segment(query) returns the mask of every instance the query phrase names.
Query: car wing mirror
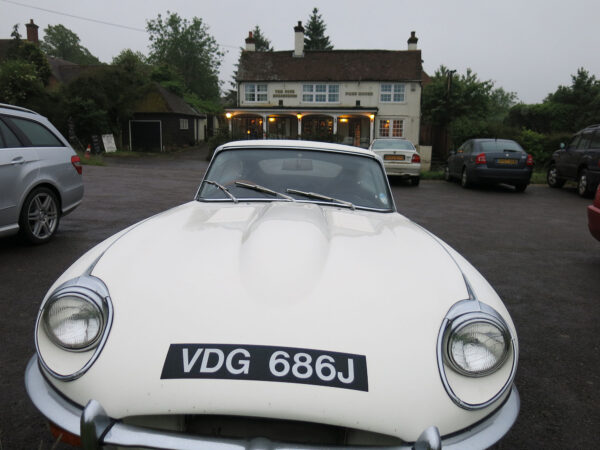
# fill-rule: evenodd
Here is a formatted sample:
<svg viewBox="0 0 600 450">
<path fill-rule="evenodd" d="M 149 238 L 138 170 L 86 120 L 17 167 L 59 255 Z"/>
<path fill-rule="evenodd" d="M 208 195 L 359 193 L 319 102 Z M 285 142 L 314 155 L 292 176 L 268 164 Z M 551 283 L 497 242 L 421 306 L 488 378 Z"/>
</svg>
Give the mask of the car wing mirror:
<svg viewBox="0 0 600 450">
<path fill-rule="evenodd" d="M 565 144 L 566 143 L 562 142 L 560 144 L 560 149 L 565 149 Z"/>
</svg>

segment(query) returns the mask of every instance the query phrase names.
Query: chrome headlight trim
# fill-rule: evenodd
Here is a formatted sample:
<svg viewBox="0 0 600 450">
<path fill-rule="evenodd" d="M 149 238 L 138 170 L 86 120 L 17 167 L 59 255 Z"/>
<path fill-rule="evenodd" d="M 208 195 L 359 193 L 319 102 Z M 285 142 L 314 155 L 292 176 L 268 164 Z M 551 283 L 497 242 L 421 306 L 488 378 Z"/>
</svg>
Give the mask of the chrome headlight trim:
<svg viewBox="0 0 600 450">
<path fill-rule="evenodd" d="M 79 378 L 91 367 L 98 357 L 106 342 L 112 325 L 113 317 L 113 308 L 107 286 L 98 278 L 87 274 L 68 281 L 56 288 L 52 293 L 41 305 L 37 317 L 34 337 L 37 355 L 43 368 L 54 377 L 62 381 L 69 381 Z M 49 305 L 56 301 L 69 296 L 78 297 L 93 304 L 100 311 L 102 319 L 101 328 L 95 339 L 83 348 L 71 348 L 56 340 L 52 333 L 47 331 L 44 318 Z M 62 374 L 55 371 L 46 363 L 40 350 L 38 339 L 38 334 L 40 327 L 52 343 L 65 351 L 74 352 L 85 352 L 93 349 L 94 353 L 82 368 L 71 374 Z"/>
<path fill-rule="evenodd" d="M 473 291 L 465 277 L 466 283 L 470 298 L 458 302 L 451 307 L 443 321 L 438 335 L 437 346 L 437 360 L 439 373 L 445 390 L 456 405 L 467 410 L 476 410 L 486 408 L 495 402 L 511 388 L 515 377 L 518 360 L 518 343 L 516 337 L 511 332 L 503 318 L 496 310 L 475 298 Z M 446 360 L 451 368 L 455 369 L 447 357 L 447 337 L 455 324 L 454 330 L 474 321 L 489 321 L 495 324 L 501 324 L 508 334 L 504 337 L 509 339 L 509 347 L 504 362 L 512 350 L 513 359 L 510 374 L 505 383 L 496 394 L 486 401 L 481 403 L 471 403 L 463 401 L 454 391 L 450 385 L 446 373 Z"/>
</svg>

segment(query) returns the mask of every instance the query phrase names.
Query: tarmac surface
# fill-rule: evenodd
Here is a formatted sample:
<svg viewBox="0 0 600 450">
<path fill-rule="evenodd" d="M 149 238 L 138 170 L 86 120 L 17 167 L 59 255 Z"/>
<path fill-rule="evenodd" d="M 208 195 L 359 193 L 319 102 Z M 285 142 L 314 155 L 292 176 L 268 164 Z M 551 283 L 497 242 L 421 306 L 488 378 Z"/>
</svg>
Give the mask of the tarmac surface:
<svg viewBox="0 0 600 450">
<path fill-rule="evenodd" d="M 422 181 L 419 187 L 394 182 L 392 188 L 398 210 L 447 242 L 469 260 L 494 287 L 509 309 L 519 334 L 520 356 L 516 382 L 521 398 L 521 411 L 516 424 L 496 448 L 509 449 L 596 448 L 600 423 L 600 354 L 599 350 L 600 314 L 600 243 L 588 233 L 586 208 L 592 201 L 579 198 L 571 187 L 558 190 L 539 185 L 529 186 L 524 193 L 516 193 L 509 187 L 464 190 L 458 184 L 439 181 Z M 54 442 L 46 422 L 31 403 L 24 389 L 23 374 L 28 360 L 34 353 L 33 329 L 40 302 L 52 283 L 70 264 L 91 247 L 118 231 L 144 218 L 193 199 L 207 164 L 205 148 L 162 157 L 106 158 L 107 166 L 84 166 L 85 195 L 82 205 L 63 219 L 55 239 L 44 246 L 27 246 L 14 237 L 0 239 L 0 334 L 1 344 L 0 385 L 0 450 L 19 449 L 51 449 Z M 56 449 L 70 449 L 69 445 L 59 444 Z"/>
</svg>

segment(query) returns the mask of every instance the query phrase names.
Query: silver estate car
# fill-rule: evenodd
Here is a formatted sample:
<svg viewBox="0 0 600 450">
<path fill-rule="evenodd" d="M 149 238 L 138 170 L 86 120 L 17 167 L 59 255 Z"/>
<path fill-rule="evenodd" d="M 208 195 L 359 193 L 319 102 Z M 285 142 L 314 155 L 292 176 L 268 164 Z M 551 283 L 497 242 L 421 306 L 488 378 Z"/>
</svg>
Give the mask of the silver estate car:
<svg viewBox="0 0 600 450">
<path fill-rule="evenodd" d="M 19 233 L 25 240 L 35 244 L 44 243 L 51 239 L 57 230 L 61 216 L 72 211 L 81 203 L 84 191 L 80 159 L 64 137 L 60 133 L 46 118 L 30 110 L 0 103 L 0 236 L 4 236 Z"/>
</svg>

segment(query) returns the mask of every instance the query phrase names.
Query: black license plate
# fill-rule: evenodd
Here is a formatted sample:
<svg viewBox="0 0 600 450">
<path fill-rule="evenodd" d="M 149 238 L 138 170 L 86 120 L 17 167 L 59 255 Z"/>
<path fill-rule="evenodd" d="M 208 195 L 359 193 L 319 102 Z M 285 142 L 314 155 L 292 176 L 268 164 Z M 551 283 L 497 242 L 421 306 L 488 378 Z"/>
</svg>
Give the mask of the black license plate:
<svg viewBox="0 0 600 450">
<path fill-rule="evenodd" d="M 226 344 L 171 344 L 167 354 L 160 379 L 211 379 L 250 380 L 307 384 L 364 391 L 368 391 L 368 384 L 366 356 L 353 354 L 299 348 Z"/>
</svg>

